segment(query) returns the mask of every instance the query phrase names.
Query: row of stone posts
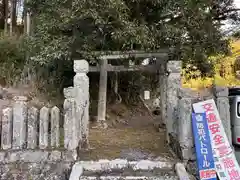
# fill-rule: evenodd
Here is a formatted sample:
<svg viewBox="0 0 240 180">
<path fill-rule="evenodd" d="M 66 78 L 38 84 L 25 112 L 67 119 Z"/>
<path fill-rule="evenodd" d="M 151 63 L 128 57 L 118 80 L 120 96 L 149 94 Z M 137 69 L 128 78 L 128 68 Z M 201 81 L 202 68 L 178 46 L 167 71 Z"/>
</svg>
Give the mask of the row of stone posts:
<svg viewBox="0 0 240 180">
<path fill-rule="evenodd" d="M 175 133 L 176 134 L 177 132 L 175 131 L 174 124 L 175 126 L 177 121 L 177 117 L 178 97 L 178 90 L 181 86 L 181 68 L 182 64 L 181 61 L 170 61 L 163 63 L 161 66 L 161 72 L 165 72 L 160 74 L 160 83 L 161 87 L 160 90 L 161 104 L 160 104 L 162 112 L 162 120 L 165 121 L 167 133 L 167 142 L 170 143 L 170 136 Z"/>
<path fill-rule="evenodd" d="M 1 149 L 5 150 L 10 149 L 34 149 L 36 148 L 45 149 L 50 147 L 55 148 L 60 148 L 60 129 L 59 125 L 60 121 L 60 111 L 58 107 L 49 108 L 45 107 L 41 108 L 40 111 L 34 107 L 28 108 L 27 97 L 23 96 L 15 96 L 13 107 L 9 107 L 2 110 L 1 137 Z M 51 120 L 51 129 L 49 132 L 49 124 Z"/>
<path fill-rule="evenodd" d="M 191 123 L 192 104 L 194 99 L 191 95 L 190 91 L 186 91 L 181 88 L 181 77 L 182 61 L 169 61 L 162 64 L 161 71 L 166 73 L 160 75 L 161 92 L 160 90 L 161 101 L 162 119 L 165 120 L 166 128 L 166 132 L 167 142 L 171 147 L 176 154 L 182 159 L 187 159 L 192 158 L 194 149 L 193 148 L 193 139 Z"/>
<path fill-rule="evenodd" d="M 51 147 L 60 148 L 60 110 L 56 107 L 51 108 L 44 107 L 39 110 L 37 108 L 33 107 L 28 108 L 27 97 L 23 96 L 16 96 L 14 99 L 13 107 L 9 107 L 2 110 L 1 137 L 1 147 L 3 150 L 10 149 L 33 149 L 37 148 L 44 149 Z M 64 89 L 65 100 L 64 105 L 64 135 L 64 147 L 69 150 L 76 150 L 77 147 L 84 148 L 88 148 L 89 105 L 89 79 L 87 75 L 88 69 L 89 69 L 88 62 L 84 60 L 74 61 L 74 70 L 76 74 L 74 78 L 74 87 L 71 87 Z M 51 125 L 51 128 L 48 126 Z"/>
<path fill-rule="evenodd" d="M 232 139 L 230 123 L 230 114 L 228 94 L 228 87 L 218 87 L 214 86 L 212 89 L 212 95 L 209 97 L 200 97 L 189 89 L 182 88 L 181 79 L 181 73 L 182 65 L 181 61 L 169 61 L 164 64 L 162 64 L 161 71 L 166 73 L 160 75 L 160 79 L 161 89 L 160 93 L 161 99 L 162 119 L 165 120 L 166 127 L 167 143 L 172 147 L 174 151 L 181 159 L 186 160 L 196 160 L 194 145 L 193 141 L 192 126 L 192 121 L 191 117 L 192 113 L 192 103 L 211 98 L 214 98 L 226 133 L 230 143 L 232 143 Z"/>
<path fill-rule="evenodd" d="M 228 88 L 224 87 L 214 87 L 211 91 L 211 95 L 205 96 L 200 97 L 194 93 L 190 90 L 179 88 L 178 93 L 178 109 L 176 118 L 177 122 L 175 128 L 177 132 L 175 138 L 173 136 L 170 143 L 174 145 L 171 146 L 176 154 L 185 162 L 187 162 L 189 168 L 187 169 L 193 174 L 197 172 L 196 161 L 196 157 L 192 129 L 192 118 L 191 118 L 193 110 L 192 109 L 192 104 L 197 102 L 202 101 L 213 98 L 215 100 L 220 116 L 222 122 L 230 144 L 232 144 L 232 140 L 230 122 L 230 112 L 228 94 Z"/>
</svg>

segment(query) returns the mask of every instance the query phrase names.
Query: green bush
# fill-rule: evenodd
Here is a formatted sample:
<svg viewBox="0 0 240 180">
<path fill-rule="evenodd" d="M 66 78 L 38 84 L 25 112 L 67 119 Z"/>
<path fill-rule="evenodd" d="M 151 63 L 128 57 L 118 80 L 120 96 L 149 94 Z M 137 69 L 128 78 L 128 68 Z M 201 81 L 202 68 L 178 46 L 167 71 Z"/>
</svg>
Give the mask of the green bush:
<svg viewBox="0 0 240 180">
<path fill-rule="evenodd" d="M 225 55 L 221 54 L 215 56 L 209 57 L 209 61 L 213 66 L 213 71 L 214 71 L 213 75 L 207 77 L 202 75 L 201 71 L 200 71 L 196 68 L 191 68 L 195 66 L 193 66 L 187 65 L 183 70 L 183 79 L 182 77 L 183 83 L 183 87 L 195 89 L 200 89 L 205 88 L 210 86 L 214 83 L 217 85 L 222 86 L 226 86 L 230 87 L 234 86 L 238 86 L 240 85 L 240 81 L 239 77 L 237 73 L 240 69 L 240 63 L 238 59 L 239 59 L 240 55 L 240 41 L 235 39 L 233 39 L 231 43 L 231 52 L 229 55 Z"/>
<path fill-rule="evenodd" d="M 19 82 L 24 66 L 25 62 L 25 57 L 24 38 L 22 37 L 11 36 L 13 37 L 6 36 L 3 36 L 1 37 L 0 38 L 0 78 L 5 80 L 8 85 L 16 84 L 15 83 Z"/>
</svg>

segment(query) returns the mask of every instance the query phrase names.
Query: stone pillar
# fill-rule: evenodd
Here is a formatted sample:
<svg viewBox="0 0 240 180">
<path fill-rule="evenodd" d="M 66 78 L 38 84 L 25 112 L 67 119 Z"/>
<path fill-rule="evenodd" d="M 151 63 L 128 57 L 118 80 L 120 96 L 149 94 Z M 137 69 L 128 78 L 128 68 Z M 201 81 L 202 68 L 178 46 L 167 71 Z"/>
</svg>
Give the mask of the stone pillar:
<svg viewBox="0 0 240 180">
<path fill-rule="evenodd" d="M 178 106 L 177 117 L 177 121 L 174 128 L 176 128 L 177 132 L 177 139 L 176 139 L 179 144 L 178 150 L 176 147 L 177 151 L 177 153 L 175 149 L 175 151 L 182 160 L 194 160 L 196 159 L 194 145 L 194 140 L 192 130 L 192 114 L 193 110 L 192 109 L 192 105 L 198 98 L 198 96 L 191 92 L 191 90 L 180 88 L 179 87 L 178 96 Z"/>
<path fill-rule="evenodd" d="M 98 121 L 98 126 L 102 128 L 106 128 L 107 127 L 106 120 L 106 113 L 107 95 L 107 83 L 108 75 L 107 70 L 108 60 L 106 59 L 101 59 L 100 64 L 100 69 L 99 84 L 99 88 L 98 105 L 98 116 L 97 123 Z"/>
<path fill-rule="evenodd" d="M 49 143 L 49 136 L 48 132 L 49 126 L 49 108 L 45 107 L 44 107 L 42 108 L 41 108 L 40 112 L 40 116 L 39 121 L 40 119 L 39 126 L 39 145 L 40 149 L 44 149 L 48 147 Z"/>
<path fill-rule="evenodd" d="M 87 61 L 85 60 L 75 60 L 74 63 L 74 72 L 76 72 L 76 74 L 74 77 L 74 86 L 76 93 L 75 102 L 76 100 L 77 112 L 76 110 L 78 120 L 80 124 L 80 130 L 81 142 L 81 146 L 84 147 L 88 146 L 89 123 L 89 79 L 87 75 L 87 74 L 89 70 L 89 65 Z"/>
<path fill-rule="evenodd" d="M 230 145 L 232 145 L 232 134 L 231 129 L 230 114 L 230 110 L 228 94 L 229 94 L 228 89 L 227 87 L 219 87 L 215 86 L 214 85 L 213 90 L 215 96 L 215 100 L 219 113 L 221 120 L 225 130 L 225 132 L 229 140 Z"/>
<path fill-rule="evenodd" d="M 166 97 L 167 101 L 166 100 L 167 108 L 167 117 L 166 121 L 167 135 L 167 142 L 170 143 L 170 139 L 169 136 L 176 136 L 177 134 L 176 128 L 175 130 L 174 127 L 173 127 L 177 120 L 176 117 L 177 117 L 176 110 L 177 112 L 178 100 L 177 93 L 179 88 L 181 87 L 181 70 L 182 62 L 180 61 L 168 61 L 167 66 L 167 71 L 169 72 L 169 76 L 167 78 L 167 89 L 166 87 L 167 93 Z"/>
<path fill-rule="evenodd" d="M 33 107 L 28 110 L 28 142 L 27 147 L 30 149 L 35 149 L 37 147 L 38 129 L 38 120 L 39 110 L 37 108 Z"/>
<path fill-rule="evenodd" d="M 59 108 L 55 106 L 51 110 L 51 147 L 58 147 L 56 148 L 60 147 L 60 129 L 59 125 L 60 121 L 60 112 Z"/>
<path fill-rule="evenodd" d="M 13 149 L 21 149 L 26 148 L 27 142 L 27 101 L 27 97 L 23 96 L 16 96 L 13 98 L 15 102 L 13 106 L 13 138 L 12 145 Z"/>
<path fill-rule="evenodd" d="M 161 115 L 161 119 L 164 124 L 166 124 L 167 112 L 167 105 L 166 101 L 167 103 L 166 97 L 167 99 L 167 75 L 166 62 L 165 62 L 160 65 L 160 75 L 159 79 L 160 93 L 160 99 Z"/>
<path fill-rule="evenodd" d="M 12 124 L 12 120 L 13 122 L 12 115 L 12 108 L 6 108 L 2 110 L 2 123 L 1 140 L 1 148 L 5 150 L 8 149 L 10 149 L 12 146 L 12 131 L 13 133 Z"/>
<path fill-rule="evenodd" d="M 74 87 L 70 87 L 68 88 L 64 88 L 64 97 L 66 98 L 64 102 L 64 147 L 69 150 L 74 150 L 78 147 L 79 141 L 80 137 L 81 139 L 80 132 L 80 124 L 78 120 L 76 112 L 77 112 L 77 107 L 75 99 L 75 89 Z"/>
</svg>

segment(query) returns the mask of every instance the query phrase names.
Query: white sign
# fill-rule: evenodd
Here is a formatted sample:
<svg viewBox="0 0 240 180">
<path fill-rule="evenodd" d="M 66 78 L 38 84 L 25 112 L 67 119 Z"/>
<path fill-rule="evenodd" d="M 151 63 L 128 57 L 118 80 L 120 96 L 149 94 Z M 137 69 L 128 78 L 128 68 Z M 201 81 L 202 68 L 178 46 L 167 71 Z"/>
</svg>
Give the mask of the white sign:
<svg viewBox="0 0 240 180">
<path fill-rule="evenodd" d="M 144 91 L 144 98 L 145 100 L 149 100 L 150 98 L 150 91 Z"/>
<path fill-rule="evenodd" d="M 210 136 L 214 159 L 216 171 L 220 180 L 240 180 L 240 168 L 235 156 L 234 152 L 231 146 L 230 145 L 223 126 L 215 103 L 213 99 L 210 99 L 205 101 L 193 104 L 193 108 L 195 113 L 199 113 L 206 112 L 207 121 L 208 125 L 209 133 Z"/>
</svg>

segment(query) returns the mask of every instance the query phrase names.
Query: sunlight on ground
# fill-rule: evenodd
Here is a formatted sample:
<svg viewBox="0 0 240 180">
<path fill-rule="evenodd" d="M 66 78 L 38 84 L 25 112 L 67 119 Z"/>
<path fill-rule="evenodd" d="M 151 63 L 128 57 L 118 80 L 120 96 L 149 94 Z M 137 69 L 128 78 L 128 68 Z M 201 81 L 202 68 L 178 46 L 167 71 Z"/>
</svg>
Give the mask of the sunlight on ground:
<svg viewBox="0 0 240 180">
<path fill-rule="evenodd" d="M 142 129 L 126 128 L 121 128 L 123 129 L 115 128 L 111 128 L 106 130 L 90 129 L 90 146 L 94 148 L 93 150 L 84 153 L 82 158 L 87 159 L 103 159 L 105 158 L 110 159 L 119 158 L 120 154 L 123 150 L 129 149 L 133 149 L 140 150 L 146 153 L 153 154 L 156 156 L 162 156 L 171 157 L 170 153 L 165 145 L 165 132 L 157 132 L 152 128 L 147 128 Z"/>
</svg>

